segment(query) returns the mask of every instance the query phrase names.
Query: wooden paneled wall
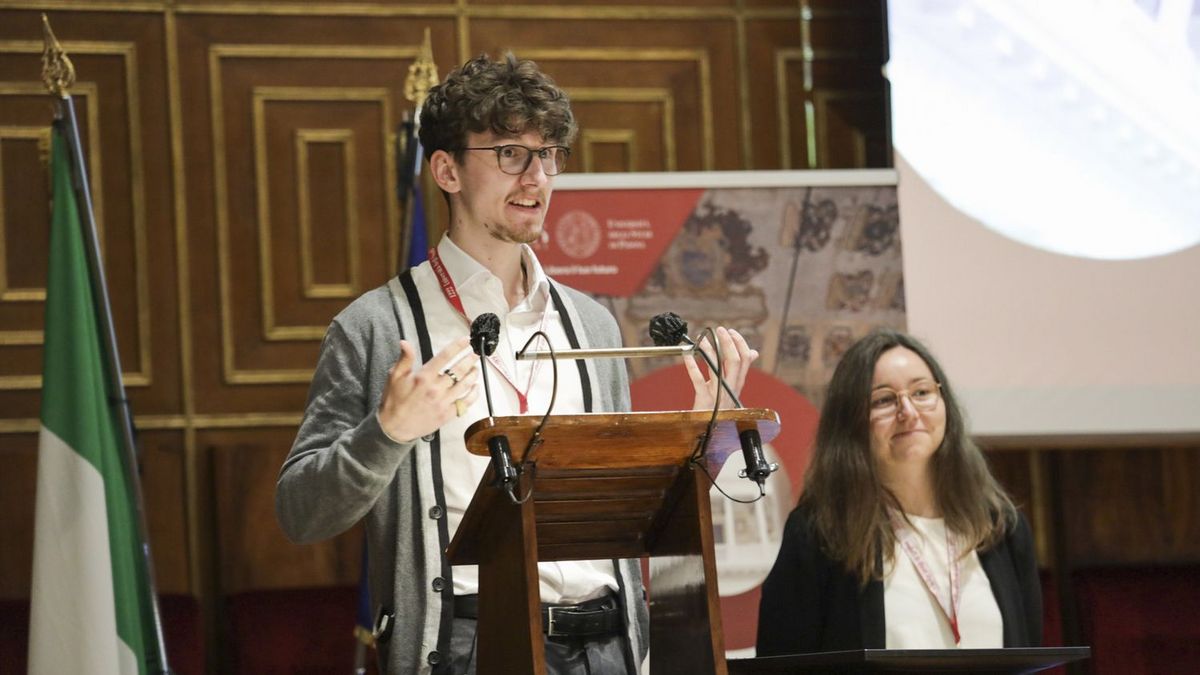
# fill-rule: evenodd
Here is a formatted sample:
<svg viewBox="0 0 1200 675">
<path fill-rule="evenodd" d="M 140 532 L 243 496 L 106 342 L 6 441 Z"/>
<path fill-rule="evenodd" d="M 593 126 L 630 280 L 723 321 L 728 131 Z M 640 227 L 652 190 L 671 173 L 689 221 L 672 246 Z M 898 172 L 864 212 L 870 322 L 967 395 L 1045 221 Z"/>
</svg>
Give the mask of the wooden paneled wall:
<svg viewBox="0 0 1200 675">
<path fill-rule="evenodd" d="M 665 0 L 647 6 L 589 2 L 512 4 L 503 0 L 407 2 L 122 2 L 66 0 L 58 2 L 0 2 L 0 462 L 0 597 L 27 597 L 30 576 L 48 209 L 47 154 L 52 105 L 41 83 L 41 13 L 44 9 L 79 73 L 74 91 L 83 124 L 122 360 L 140 434 L 146 506 L 159 587 L 210 598 L 244 590 L 356 582 L 361 533 L 353 532 L 325 544 L 300 547 L 286 543 L 273 518 L 274 479 L 293 438 L 321 337 L 331 317 L 351 299 L 393 275 L 402 239 L 395 189 L 395 128 L 412 106 L 403 96 L 404 79 L 428 27 L 440 73 L 482 51 L 497 55 L 505 49 L 536 60 L 571 94 L 582 129 L 572 162 L 575 171 L 638 171 L 888 166 L 890 158 L 884 82 L 882 3 L 778 0 Z M 435 236 L 440 229 L 441 199 L 429 194 Z"/>
<path fill-rule="evenodd" d="M 331 317 L 355 296 L 392 275 L 402 240 L 394 188 L 394 129 L 412 105 L 403 98 L 403 80 L 428 27 L 440 73 L 474 54 L 511 49 L 538 62 L 570 92 L 583 130 L 572 159 L 574 171 L 632 171 L 879 167 L 891 165 L 886 87 L 882 78 L 884 3 L 878 0 L 660 0 L 651 6 L 631 3 L 468 0 L 317 2 L 214 0 L 183 2 L 60 0 L 49 3 L 0 1 L 0 470 L 0 598 L 29 595 L 48 211 L 48 129 L 53 107 L 40 82 L 41 11 L 45 10 L 78 71 L 76 86 L 124 369 L 140 433 L 147 514 L 160 589 L 213 600 L 241 590 L 354 583 L 358 578 L 359 532 L 304 548 L 287 543 L 273 520 L 274 478 L 294 436 L 321 336 Z M 1194 443 L 1170 447 L 1010 448 L 992 453 L 998 472 L 1031 512 L 1047 564 L 1200 560 L 1200 460 Z M 441 199 L 429 193 L 434 237 L 440 229 Z"/>
</svg>

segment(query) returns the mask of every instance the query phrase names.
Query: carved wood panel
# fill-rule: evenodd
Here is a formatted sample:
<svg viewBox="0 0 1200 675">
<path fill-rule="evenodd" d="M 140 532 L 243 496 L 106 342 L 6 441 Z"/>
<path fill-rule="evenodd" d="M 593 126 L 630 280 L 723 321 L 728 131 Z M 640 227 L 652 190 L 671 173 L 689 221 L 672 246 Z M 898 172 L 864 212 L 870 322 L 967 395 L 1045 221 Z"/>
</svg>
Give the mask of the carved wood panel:
<svg viewBox="0 0 1200 675">
<path fill-rule="evenodd" d="M 166 80 L 161 19 L 63 13 L 60 22 L 79 75 L 75 89 L 81 136 L 89 157 L 89 172 L 125 381 L 140 410 L 153 415 L 178 410 L 180 392 L 177 355 L 176 287 L 170 257 L 152 255 L 156 250 L 172 251 L 170 164 L 167 119 L 160 106 L 147 101 L 145 91 L 163 88 Z M 0 237 L 0 358 L 0 402 L 6 417 L 35 419 L 41 368 L 41 330 L 49 220 L 48 163 L 49 123 L 55 110 L 40 81 L 41 29 L 37 12 L 11 12 L 0 30 Z"/>
<path fill-rule="evenodd" d="M 185 492 L 184 452 L 181 432 L 165 430 L 142 430 L 139 437 L 147 530 L 151 543 L 157 586 L 165 593 L 186 593 L 191 590 L 187 562 L 188 554 L 186 505 L 181 497 Z M 0 460 L 4 466 L 0 501 L 0 561 L 0 598 L 28 598 L 31 579 L 37 454 L 37 435 L 33 433 L 1 435 Z"/>
<path fill-rule="evenodd" d="M 794 140 L 806 138 L 805 126 L 828 112 L 850 122 L 823 124 L 829 148 L 860 147 L 859 138 L 886 137 L 886 129 L 859 129 L 879 100 L 827 101 L 814 117 L 796 116 L 804 86 L 779 87 L 781 72 L 793 78 L 797 63 L 777 56 L 805 46 L 860 51 L 854 62 L 876 59 L 868 36 L 879 26 L 878 4 L 845 9 L 841 3 L 782 0 L 667 0 L 652 7 L 614 7 L 608 2 L 381 2 L 199 1 L 119 5 L 82 1 L 58 3 L 49 18 L 80 73 L 76 93 L 90 159 L 121 352 L 139 426 L 157 443 L 144 478 L 161 586 L 196 591 L 339 583 L 358 574 L 344 565 L 355 536 L 299 549 L 270 536 L 255 542 L 234 528 L 230 504 L 244 505 L 255 528 L 275 528 L 267 499 L 300 415 L 321 336 L 331 317 L 355 296 L 390 277 L 401 243 L 394 187 L 393 132 L 410 105 L 401 95 L 406 72 L 428 27 L 441 74 L 471 55 L 508 49 L 537 61 L 570 92 L 582 126 L 572 171 L 699 170 L 807 166 L 786 156 L 806 157 L 807 147 L 795 140 L 781 152 L 782 122 Z M 44 141 L 52 109 L 40 85 L 40 13 L 34 9 L 0 8 L 0 402 L 0 451 L 20 468 L 0 475 L 4 504 L 0 527 L 16 554 L 0 556 L 6 594 L 23 595 L 28 575 L 42 308 L 48 214 Z M 815 51 L 819 83 L 833 91 L 879 91 L 878 68 L 820 70 L 823 52 Z M 888 164 L 888 157 L 830 149 L 819 161 Z M 434 242 L 446 215 L 440 197 L 426 186 Z M 282 555 L 295 562 L 289 577 L 275 573 Z"/>
<path fill-rule="evenodd" d="M 202 432 L 198 441 L 213 457 L 213 494 L 216 538 L 220 563 L 220 592 L 228 594 L 251 590 L 329 585 L 354 585 L 360 578 L 362 534 L 359 527 L 329 542 L 313 545 L 292 545 L 275 524 L 274 495 L 275 480 L 294 436 L 292 429 L 256 430 Z"/>
<path fill-rule="evenodd" d="M 402 95 L 404 77 L 428 26 L 441 75 L 472 54 L 509 49 L 536 60 L 571 94 L 582 127 L 571 171 L 606 171 L 876 167 L 891 165 L 886 88 L 881 76 L 883 3 L 824 0 L 663 0 L 652 7 L 616 6 L 603 0 L 570 3 L 532 0 L 517 5 L 501 0 L 294 3 L 290 0 L 110 3 L 73 0 L 55 3 L 49 18 L 80 73 L 76 89 L 124 367 L 144 446 L 143 482 L 159 587 L 203 596 L 212 633 L 220 594 L 253 589 L 352 583 L 358 577 L 359 531 L 311 547 L 288 544 L 273 521 L 274 481 L 298 422 L 321 335 L 332 316 L 353 297 L 390 277 L 401 243 L 394 189 L 392 136 L 409 104 Z M 30 574 L 48 210 L 46 147 L 52 107 L 40 83 L 41 12 L 5 4 L 0 10 L 0 463 L 0 597 L 25 597 Z M 990 453 L 997 474 L 1031 517 L 1044 563 L 1060 545 L 1068 565 L 1200 560 L 1200 453 L 1194 443 L 1167 448 L 1007 449 Z M 433 242 L 446 216 L 441 198 L 426 185 Z"/>
<path fill-rule="evenodd" d="M 1200 456 L 1195 447 L 1117 448 L 1064 452 L 1058 456 L 1058 498 L 1062 500 L 1065 555 L 1073 566 L 1108 565 L 1141 565 L 1159 562 L 1194 562 L 1200 559 Z"/>
</svg>

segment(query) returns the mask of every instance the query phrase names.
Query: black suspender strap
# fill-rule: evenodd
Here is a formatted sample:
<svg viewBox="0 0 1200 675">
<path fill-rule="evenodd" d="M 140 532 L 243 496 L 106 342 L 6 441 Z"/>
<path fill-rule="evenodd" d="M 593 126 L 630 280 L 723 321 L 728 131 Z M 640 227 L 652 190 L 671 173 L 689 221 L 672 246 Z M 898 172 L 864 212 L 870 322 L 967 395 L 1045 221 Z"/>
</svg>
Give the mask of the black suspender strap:
<svg viewBox="0 0 1200 675">
<path fill-rule="evenodd" d="M 560 316 L 563 326 L 571 348 L 579 349 L 580 345 L 567 309 L 554 283 L 552 282 L 548 284 L 553 303 Z M 585 412 L 593 412 L 592 392 L 589 376 L 584 359 L 576 359 L 575 362 L 579 372 Z"/>
<path fill-rule="evenodd" d="M 442 516 L 437 519 L 440 549 L 443 553 L 441 557 L 441 573 L 440 577 L 442 584 L 440 591 L 442 602 L 438 644 L 437 651 L 444 655 L 450 655 L 450 643 L 454 613 L 454 602 L 452 576 L 452 569 L 444 552 L 448 548 L 449 538 L 443 482 L 442 467 L 440 455 L 440 432 L 435 432 L 429 440 L 430 457 L 436 503 Z M 423 311 L 421 299 L 412 277 L 411 270 L 406 270 L 397 277 L 407 299 L 415 324 L 415 331 L 421 354 L 422 364 L 430 361 L 433 356 L 431 342 Z"/>
</svg>

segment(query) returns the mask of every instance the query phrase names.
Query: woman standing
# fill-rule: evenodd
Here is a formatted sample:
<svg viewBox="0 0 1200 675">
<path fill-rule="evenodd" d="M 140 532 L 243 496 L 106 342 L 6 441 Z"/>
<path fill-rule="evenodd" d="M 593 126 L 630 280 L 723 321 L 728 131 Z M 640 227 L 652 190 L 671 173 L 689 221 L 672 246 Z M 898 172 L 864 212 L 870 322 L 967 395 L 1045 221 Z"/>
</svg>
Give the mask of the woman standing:
<svg viewBox="0 0 1200 675">
<path fill-rule="evenodd" d="M 964 417 L 944 372 L 927 349 L 910 335 L 881 329 L 856 342 L 840 360 L 830 383 L 801 500 L 788 519 L 779 556 L 763 586 L 758 625 L 758 656 L 871 648 L 908 649 L 1031 647 L 1041 643 L 1042 609 L 1035 553 L 1028 525 L 991 474 L 981 452 L 968 437 Z"/>
</svg>

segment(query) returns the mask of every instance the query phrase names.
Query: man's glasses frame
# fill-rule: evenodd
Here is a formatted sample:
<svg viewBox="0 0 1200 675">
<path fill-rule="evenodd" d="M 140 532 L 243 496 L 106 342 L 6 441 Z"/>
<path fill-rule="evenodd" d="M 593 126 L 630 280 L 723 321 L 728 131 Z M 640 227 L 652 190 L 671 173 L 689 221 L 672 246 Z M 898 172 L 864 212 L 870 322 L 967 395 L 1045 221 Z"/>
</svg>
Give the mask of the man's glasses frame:
<svg viewBox="0 0 1200 675">
<path fill-rule="evenodd" d="M 543 171 L 548 177 L 560 174 L 565 170 L 566 162 L 570 155 L 570 148 L 562 145 L 552 145 L 534 148 L 520 144 L 503 144 L 494 146 L 478 147 L 464 147 L 463 150 L 482 151 L 495 151 L 498 168 L 503 172 L 510 175 L 520 175 L 527 172 L 535 152 L 541 162 Z"/>
</svg>

